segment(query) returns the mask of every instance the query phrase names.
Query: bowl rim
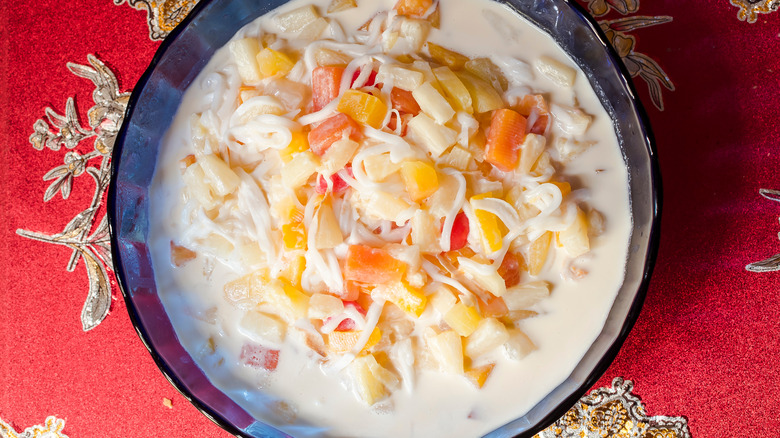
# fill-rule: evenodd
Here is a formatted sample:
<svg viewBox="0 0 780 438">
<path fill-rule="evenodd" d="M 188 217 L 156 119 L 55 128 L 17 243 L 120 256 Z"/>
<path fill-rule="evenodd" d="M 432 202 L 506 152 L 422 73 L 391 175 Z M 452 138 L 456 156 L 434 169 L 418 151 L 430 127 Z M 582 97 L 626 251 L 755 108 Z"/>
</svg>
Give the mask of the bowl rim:
<svg viewBox="0 0 780 438">
<path fill-rule="evenodd" d="M 543 430 L 560 418 L 602 377 L 616 357 L 638 318 L 649 288 L 650 279 L 656 263 L 660 242 L 662 199 L 662 183 L 655 140 L 647 112 L 638 96 L 637 90 L 625 65 L 594 18 L 574 0 L 558 0 L 574 11 L 604 47 L 608 59 L 617 67 L 621 84 L 628 92 L 632 108 L 636 111 L 640 132 L 647 150 L 650 172 L 649 176 L 651 190 L 649 232 L 642 277 L 638 285 L 636 295 L 629 306 L 624 323 L 612 342 L 583 382 L 546 415 L 515 437 L 531 437 Z M 109 232 L 110 236 L 113 271 L 131 322 L 137 334 L 158 368 L 175 389 L 199 411 L 218 426 L 237 437 L 256 438 L 225 418 L 221 413 L 210 407 L 192 395 L 187 387 L 151 345 L 149 333 L 140 320 L 138 308 L 129 293 L 118 242 L 117 189 L 117 176 L 127 130 L 141 93 L 161 60 L 180 35 L 209 5 L 220 0 L 200 0 L 187 15 L 165 38 L 157 49 L 148 66 L 133 88 L 125 110 L 122 125 L 116 136 L 111 159 L 111 175 L 106 200 Z M 508 5 L 509 0 L 490 0 Z M 221 391 L 208 380 L 215 390 Z M 289 436 L 280 430 L 283 436 Z"/>
</svg>

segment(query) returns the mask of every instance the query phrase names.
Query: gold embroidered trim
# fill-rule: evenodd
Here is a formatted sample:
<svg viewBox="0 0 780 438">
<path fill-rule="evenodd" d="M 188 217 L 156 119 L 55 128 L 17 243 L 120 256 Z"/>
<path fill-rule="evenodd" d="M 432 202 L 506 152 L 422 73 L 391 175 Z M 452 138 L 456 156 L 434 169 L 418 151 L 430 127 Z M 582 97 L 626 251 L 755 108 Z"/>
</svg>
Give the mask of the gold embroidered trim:
<svg viewBox="0 0 780 438">
<path fill-rule="evenodd" d="M 780 0 L 730 0 L 731 5 L 738 7 L 740 9 L 737 15 L 738 19 L 742 21 L 746 21 L 749 23 L 756 23 L 759 14 L 768 14 L 777 11 L 780 7 Z"/>
<path fill-rule="evenodd" d="M 656 416 L 647 417 L 645 408 L 638 397 L 631 393 L 634 385 L 631 381 L 618 377 L 613 380 L 611 388 L 599 388 L 584 397 L 560 419 L 543 431 L 534 438 L 602 438 L 606 437 L 617 438 L 691 438 L 686 418 L 682 417 Z"/>
<path fill-rule="evenodd" d="M 146 10 L 149 30 L 149 37 L 153 40 L 162 40 L 182 21 L 198 2 L 198 0 L 164 0 L 160 1 L 150 0 L 114 0 L 115 5 L 120 5 L 126 2 L 132 7 L 138 10 Z"/>
<path fill-rule="evenodd" d="M 23 432 L 17 433 L 11 425 L 0 419 L 0 438 L 69 438 L 62 431 L 65 425 L 65 421 L 52 416 L 50 416 L 45 419 L 44 425 L 37 425 L 26 428 Z"/>
</svg>

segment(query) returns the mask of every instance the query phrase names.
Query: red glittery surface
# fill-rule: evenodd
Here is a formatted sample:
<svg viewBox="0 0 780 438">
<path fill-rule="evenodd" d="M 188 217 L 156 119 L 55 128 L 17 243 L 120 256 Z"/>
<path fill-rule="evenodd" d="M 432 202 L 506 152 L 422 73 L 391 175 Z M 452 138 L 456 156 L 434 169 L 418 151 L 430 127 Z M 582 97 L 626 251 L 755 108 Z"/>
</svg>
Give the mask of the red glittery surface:
<svg viewBox="0 0 780 438">
<path fill-rule="evenodd" d="M 780 12 L 760 16 L 754 25 L 737 20 L 737 9 L 726 1 L 669 1 L 643 2 L 636 16 L 672 16 L 674 21 L 630 32 L 637 39 L 634 49 L 654 59 L 674 83 L 675 91 L 663 90 L 665 112 L 653 107 L 644 80 L 634 80 L 654 128 L 665 191 L 660 252 L 644 309 L 619 355 L 596 386 L 608 386 L 616 375 L 632 380 L 650 415 L 686 416 L 694 437 L 748 436 L 778 436 L 780 416 L 755 414 L 772 410 L 780 394 L 777 359 L 780 354 L 780 273 L 748 273 L 743 266 L 780 252 L 780 205 L 758 196 L 759 188 L 780 188 Z M 92 105 L 93 83 L 67 71 L 66 62 L 87 63 L 87 54 L 95 54 L 118 76 L 121 91 L 130 91 L 160 44 L 149 39 L 145 13 L 109 0 L 70 2 L 46 0 L 32 4 L 10 1 L 0 2 L 0 191 L 0 244 L 4 258 L 0 265 L 0 344 L 0 418 L 20 431 L 53 415 L 66 420 L 65 433 L 72 438 L 107 436 L 228 436 L 192 407 L 163 377 L 135 333 L 116 287 L 110 315 L 94 331 L 83 332 L 78 318 L 87 292 L 87 276 L 82 262 L 72 273 L 64 270 L 72 250 L 17 236 L 17 228 L 53 233 L 89 204 L 95 185 L 89 178 L 76 178 L 70 199 L 42 200 L 48 184 L 41 176 L 62 162 L 65 151 L 33 150 L 28 139 L 47 105 L 62 115 L 67 97 L 74 96 L 82 124 L 86 124 L 86 112 Z M 163 406 L 163 397 L 173 400 L 173 409 Z M 613 10 L 605 19 L 623 17 Z"/>
</svg>

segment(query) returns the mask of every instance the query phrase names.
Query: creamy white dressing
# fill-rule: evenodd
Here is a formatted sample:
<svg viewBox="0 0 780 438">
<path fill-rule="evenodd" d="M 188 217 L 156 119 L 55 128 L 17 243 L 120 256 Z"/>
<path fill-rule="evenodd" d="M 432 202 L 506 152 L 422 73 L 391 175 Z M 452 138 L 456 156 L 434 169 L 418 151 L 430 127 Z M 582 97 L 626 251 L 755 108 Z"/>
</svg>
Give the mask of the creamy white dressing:
<svg viewBox="0 0 780 438">
<path fill-rule="evenodd" d="M 529 63 L 542 56 L 568 60 L 551 39 L 498 4 L 481 0 L 453 3 L 441 1 L 441 29 L 432 31 L 427 39 L 470 56 L 491 56 L 495 63 L 518 71 L 519 86 L 547 91 L 550 102 L 579 107 L 594 118 L 586 133 L 575 139 L 595 144 L 564 167 L 563 174 L 589 189 L 586 203 L 604 215 L 607 231 L 591 240 L 591 253 L 575 263 L 589 274 L 575 281 L 562 278 L 570 260 L 560 256 L 550 259 L 540 277 L 554 284 L 552 295 L 533 307 L 540 315 L 523 321 L 522 328 L 539 348 L 520 361 L 508 360 L 499 349 L 486 357 L 497 364 L 482 390 L 476 388 L 463 377 L 432 371 L 419 371 L 387 400 L 370 407 L 358 400 L 346 384 L 345 376 L 332 368 L 321 369 L 310 349 L 300 347 L 295 330 L 289 327 L 277 368 L 272 374 L 240 365 L 237 358 L 246 339 L 237 326 L 245 311 L 224 302 L 223 284 L 240 276 L 234 267 L 200 257 L 182 267 L 171 266 L 170 243 L 189 232 L 180 219 L 182 184 L 179 160 L 190 153 L 190 115 L 211 107 L 220 108 L 223 122 L 231 118 L 222 102 L 236 97 L 214 95 L 215 81 L 236 80 L 235 74 L 225 77 L 213 72 L 230 61 L 225 49 L 219 51 L 189 89 L 163 144 L 151 193 L 150 245 L 159 294 L 181 342 L 213 383 L 255 417 L 297 436 L 380 437 L 479 437 L 527 412 L 567 377 L 600 332 L 622 280 L 630 228 L 627 174 L 610 120 L 581 71 L 572 89 L 562 89 L 517 59 Z M 378 11 L 391 9 L 396 0 L 358 1 L 359 7 L 333 15 L 348 35 Z M 277 30 L 267 15 L 238 33 L 242 36 L 257 34 L 257 29 Z M 296 0 L 282 7 L 282 12 L 312 2 L 308 0 Z M 257 226 L 267 221 L 267 206 L 262 207 L 262 217 L 252 216 Z M 314 2 L 324 13 L 328 2 L 320 0 Z M 355 173 L 360 183 L 371 183 L 362 173 Z M 457 209 L 447 215 L 448 228 Z M 229 132 L 228 126 L 220 126 L 217 132 Z M 258 238 L 268 239 L 258 227 Z M 323 112 L 333 112 L 330 104 Z"/>
</svg>

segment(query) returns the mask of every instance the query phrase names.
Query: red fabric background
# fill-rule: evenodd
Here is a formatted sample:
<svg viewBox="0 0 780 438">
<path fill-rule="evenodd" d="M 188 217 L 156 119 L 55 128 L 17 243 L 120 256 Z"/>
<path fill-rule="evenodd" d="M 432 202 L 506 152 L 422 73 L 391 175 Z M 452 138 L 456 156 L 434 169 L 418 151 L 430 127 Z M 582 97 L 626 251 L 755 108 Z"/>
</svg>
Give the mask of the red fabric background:
<svg viewBox="0 0 780 438">
<path fill-rule="evenodd" d="M 693 437 L 750 436 L 777 436 L 780 418 L 770 412 L 780 397 L 777 357 L 780 352 L 778 283 L 780 273 L 748 273 L 743 265 L 780 252 L 778 240 L 780 205 L 759 197 L 758 188 L 780 188 L 780 55 L 780 12 L 761 16 L 755 25 L 736 20 L 737 10 L 726 1 L 667 1 L 643 2 L 638 15 L 672 15 L 673 22 L 631 32 L 639 40 L 635 48 L 658 62 L 677 87 L 673 92 L 664 90 L 665 112 L 653 108 L 644 81 L 635 82 L 655 130 L 665 191 L 660 253 L 645 306 L 623 349 L 597 386 L 608 386 L 616 375 L 632 380 L 650 415 L 687 416 Z M 93 84 L 68 72 L 66 62 L 87 63 L 87 54 L 93 53 L 117 74 L 121 90 L 130 91 L 160 43 L 149 41 L 145 13 L 105 0 L 70 2 L 46 0 L 32 4 L 10 1 L 0 2 L 0 191 L 0 248 L 5 256 L 0 265 L 0 389 L 0 418 L 21 430 L 54 415 L 67 421 L 64 432 L 72 438 L 107 436 L 228 436 L 181 397 L 161 375 L 132 328 L 122 298 L 115 289 L 111 314 L 95 329 L 84 334 L 78 318 L 87 293 L 87 276 L 82 262 L 72 274 L 64 270 L 72 250 L 16 236 L 17 228 L 53 233 L 61 231 L 68 220 L 88 205 L 95 186 L 89 178 L 77 178 L 70 198 L 41 199 L 48 185 L 41 176 L 60 163 L 66 151 L 35 151 L 27 140 L 46 106 L 64 114 L 66 98 L 74 95 L 83 125 L 92 102 Z M 173 400 L 173 410 L 162 406 L 164 396 Z M 620 18 L 614 11 L 605 18 Z"/>
</svg>

